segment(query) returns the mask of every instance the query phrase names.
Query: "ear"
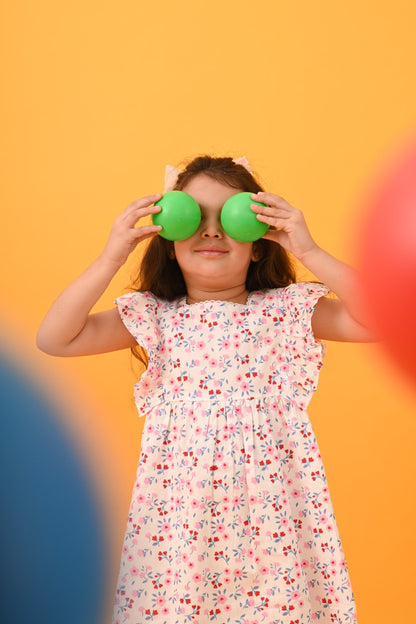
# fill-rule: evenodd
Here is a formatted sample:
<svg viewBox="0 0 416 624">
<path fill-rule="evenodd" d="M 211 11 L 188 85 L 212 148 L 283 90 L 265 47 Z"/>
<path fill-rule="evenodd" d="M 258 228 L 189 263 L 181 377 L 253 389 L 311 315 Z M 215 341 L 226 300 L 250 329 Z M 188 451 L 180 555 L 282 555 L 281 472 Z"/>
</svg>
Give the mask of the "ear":
<svg viewBox="0 0 416 624">
<path fill-rule="evenodd" d="M 258 241 L 253 242 L 251 259 L 254 262 L 258 262 L 263 256 L 263 250 L 261 244 L 260 245 Z"/>
</svg>

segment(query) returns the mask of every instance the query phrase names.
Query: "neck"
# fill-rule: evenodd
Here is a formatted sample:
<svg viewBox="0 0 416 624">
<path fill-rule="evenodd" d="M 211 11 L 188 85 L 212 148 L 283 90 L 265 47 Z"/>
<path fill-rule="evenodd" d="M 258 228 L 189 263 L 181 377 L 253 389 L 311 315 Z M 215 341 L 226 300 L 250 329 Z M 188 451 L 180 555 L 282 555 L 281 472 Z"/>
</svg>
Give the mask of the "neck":
<svg viewBox="0 0 416 624">
<path fill-rule="evenodd" d="M 189 289 L 186 300 L 188 304 L 198 303 L 209 300 L 229 301 L 235 303 L 246 303 L 249 294 L 244 284 L 223 290 L 218 290 L 208 291 L 193 289 Z"/>
</svg>

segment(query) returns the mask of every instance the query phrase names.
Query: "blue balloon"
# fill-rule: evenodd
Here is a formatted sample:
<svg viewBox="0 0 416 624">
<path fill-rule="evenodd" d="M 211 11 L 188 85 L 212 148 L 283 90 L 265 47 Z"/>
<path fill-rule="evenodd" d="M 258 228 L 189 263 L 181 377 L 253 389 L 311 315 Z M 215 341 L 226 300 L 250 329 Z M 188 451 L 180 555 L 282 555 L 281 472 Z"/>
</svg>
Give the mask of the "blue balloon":
<svg viewBox="0 0 416 624">
<path fill-rule="evenodd" d="M 2 593 L 0 604 L 0 622 L 7 624 L 99 624 L 106 581 L 103 532 L 94 495 L 78 456 L 58 422 L 55 407 L 17 368 L 14 362 L 1 358 L 0 363 L 0 402 L 2 414 L 0 420 L 0 473 L 2 478 L 0 534 L 1 546 L 0 580 Z"/>
</svg>

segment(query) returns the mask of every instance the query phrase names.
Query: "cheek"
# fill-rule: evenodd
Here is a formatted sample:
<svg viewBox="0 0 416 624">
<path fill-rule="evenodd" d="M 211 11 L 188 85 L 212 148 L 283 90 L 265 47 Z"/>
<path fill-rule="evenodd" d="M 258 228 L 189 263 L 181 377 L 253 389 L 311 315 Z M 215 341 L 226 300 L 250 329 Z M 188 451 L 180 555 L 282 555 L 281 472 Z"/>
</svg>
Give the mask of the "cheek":
<svg viewBox="0 0 416 624">
<path fill-rule="evenodd" d="M 255 252 L 252 243 L 235 243 L 236 247 L 235 246 L 236 255 L 242 262 L 247 263 L 254 259 Z"/>
<path fill-rule="evenodd" d="M 188 266 L 191 261 L 192 263 L 191 248 L 187 240 L 183 241 L 175 241 L 172 249 L 175 257 L 180 267 L 182 268 L 182 265 Z"/>
</svg>

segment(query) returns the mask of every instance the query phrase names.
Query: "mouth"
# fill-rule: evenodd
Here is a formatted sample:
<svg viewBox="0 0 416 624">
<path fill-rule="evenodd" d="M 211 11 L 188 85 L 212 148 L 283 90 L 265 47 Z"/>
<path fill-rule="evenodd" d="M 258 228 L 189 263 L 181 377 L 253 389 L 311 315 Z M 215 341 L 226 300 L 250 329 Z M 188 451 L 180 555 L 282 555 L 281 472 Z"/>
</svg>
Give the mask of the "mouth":
<svg viewBox="0 0 416 624">
<path fill-rule="evenodd" d="M 196 253 L 204 257 L 210 258 L 221 257 L 228 253 L 228 251 L 220 247 L 216 246 L 203 246 L 205 247 L 198 248 L 194 250 L 194 253 Z"/>
</svg>

